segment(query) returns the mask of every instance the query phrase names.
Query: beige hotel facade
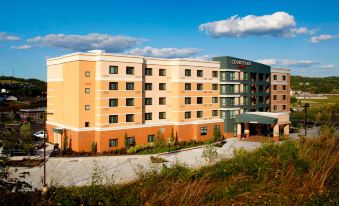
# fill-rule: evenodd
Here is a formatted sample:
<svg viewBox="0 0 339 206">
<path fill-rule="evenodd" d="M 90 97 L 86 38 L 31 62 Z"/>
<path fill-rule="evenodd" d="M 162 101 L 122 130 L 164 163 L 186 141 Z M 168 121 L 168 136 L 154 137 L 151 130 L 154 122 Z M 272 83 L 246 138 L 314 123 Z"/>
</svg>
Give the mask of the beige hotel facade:
<svg viewBox="0 0 339 206">
<path fill-rule="evenodd" d="M 101 152 L 125 147 L 125 136 L 129 145 L 153 142 L 157 133 L 161 133 L 167 142 L 170 138 L 172 129 L 180 141 L 187 141 L 191 140 L 204 141 L 211 139 L 215 128 L 223 130 L 223 120 L 219 118 L 219 77 L 220 63 L 215 61 L 207 61 L 192 59 L 166 59 L 127 55 L 111 54 L 98 50 L 84 53 L 75 53 L 47 60 L 47 80 L 48 84 L 47 109 L 48 113 L 47 122 L 48 141 L 62 145 L 66 134 L 69 146 L 76 151 L 90 151 L 93 143 L 97 144 L 97 151 Z"/>
</svg>

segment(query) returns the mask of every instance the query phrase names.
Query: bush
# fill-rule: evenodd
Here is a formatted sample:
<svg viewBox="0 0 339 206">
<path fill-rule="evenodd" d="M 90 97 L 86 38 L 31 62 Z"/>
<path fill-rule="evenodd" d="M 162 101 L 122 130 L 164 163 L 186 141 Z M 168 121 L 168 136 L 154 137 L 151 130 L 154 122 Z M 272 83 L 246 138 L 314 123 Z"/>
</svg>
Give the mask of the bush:
<svg viewBox="0 0 339 206">
<path fill-rule="evenodd" d="M 127 150 L 127 154 L 134 154 L 144 150 L 153 148 L 152 144 L 146 144 L 142 145 L 138 145 L 131 147 L 128 149 Z"/>
</svg>

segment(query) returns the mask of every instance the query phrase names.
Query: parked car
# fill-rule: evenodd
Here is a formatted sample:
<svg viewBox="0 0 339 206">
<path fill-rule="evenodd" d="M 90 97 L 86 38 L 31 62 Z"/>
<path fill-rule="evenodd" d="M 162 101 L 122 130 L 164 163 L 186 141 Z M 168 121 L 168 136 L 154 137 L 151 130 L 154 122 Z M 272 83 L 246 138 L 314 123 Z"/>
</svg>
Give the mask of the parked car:
<svg viewBox="0 0 339 206">
<path fill-rule="evenodd" d="M 38 131 L 34 134 L 32 134 L 36 137 L 43 139 L 44 137 L 45 136 L 46 136 L 44 131 L 43 130 L 39 130 L 41 131 Z"/>
</svg>

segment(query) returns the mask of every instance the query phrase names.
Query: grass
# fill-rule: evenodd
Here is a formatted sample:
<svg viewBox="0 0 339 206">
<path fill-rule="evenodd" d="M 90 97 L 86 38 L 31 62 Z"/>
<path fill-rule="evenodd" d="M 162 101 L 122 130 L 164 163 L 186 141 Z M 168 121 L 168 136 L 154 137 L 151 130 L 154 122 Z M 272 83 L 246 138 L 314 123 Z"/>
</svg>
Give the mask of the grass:
<svg viewBox="0 0 339 206">
<path fill-rule="evenodd" d="M 309 103 L 312 108 L 320 108 L 324 106 L 324 105 L 339 104 L 339 96 L 327 96 L 327 99 L 305 99 L 307 100 L 301 99 L 301 105 L 304 105 L 305 103 Z M 293 104 L 293 107 L 296 107 L 297 105 L 298 104 Z"/>
<path fill-rule="evenodd" d="M 339 169 L 338 165 L 339 145 L 339 135 L 332 130 L 325 130 L 318 138 L 308 139 L 301 139 L 297 141 L 287 140 L 281 144 L 267 143 L 257 150 L 250 152 L 241 149 L 236 151 L 234 157 L 230 159 L 225 159 L 214 164 L 197 169 L 191 169 L 179 164 L 171 168 L 165 167 L 159 172 L 140 173 L 140 180 L 126 185 L 96 185 L 80 187 L 59 187 L 51 188 L 44 196 L 36 193 L 30 194 L 30 198 L 36 194 L 36 200 L 30 204 L 35 205 L 335 205 L 339 205 L 338 179 Z"/>
</svg>

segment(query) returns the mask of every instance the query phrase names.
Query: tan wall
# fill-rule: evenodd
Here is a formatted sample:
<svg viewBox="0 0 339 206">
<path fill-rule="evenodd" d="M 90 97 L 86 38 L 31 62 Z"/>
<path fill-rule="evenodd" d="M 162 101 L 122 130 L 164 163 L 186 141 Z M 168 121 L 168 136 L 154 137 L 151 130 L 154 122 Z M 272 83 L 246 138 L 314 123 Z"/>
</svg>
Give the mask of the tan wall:
<svg viewBox="0 0 339 206">
<path fill-rule="evenodd" d="M 288 73 L 276 72 L 272 72 L 271 75 L 271 111 L 274 112 L 283 112 L 290 111 L 290 74 Z M 283 75 L 287 76 L 286 77 L 286 81 L 283 81 Z M 277 75 L 277 80 L 274 80 L 274 75 Z M 283 95 L 286 95 L 286 100 L 283 100 Z M 274 85 L 278 86 L 277 87 L 277 90 L 274 90 Z M 283 90 L 283 85 L 287 86 L 286 87 L 286 90 Z M 278 96 L 276 100 L 274 100 L 274 95 Z M 284 105 L 286 105 L 286 109 L 284 111 L 283 106 Z M 274 108 L 275 104 L 277 107 L 277 109 L 275 111 Z"/>
</svg>

